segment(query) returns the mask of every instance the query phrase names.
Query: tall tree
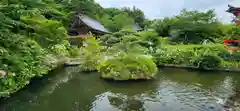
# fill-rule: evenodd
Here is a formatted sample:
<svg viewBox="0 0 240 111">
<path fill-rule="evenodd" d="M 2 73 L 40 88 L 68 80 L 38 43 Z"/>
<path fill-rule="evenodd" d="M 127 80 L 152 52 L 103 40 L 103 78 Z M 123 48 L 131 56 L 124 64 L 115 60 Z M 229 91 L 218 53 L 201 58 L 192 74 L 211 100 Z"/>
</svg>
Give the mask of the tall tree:
<svg viewBox="0 0 240 111">
<path fill-rule="evenodd" d="M 134 19 L 135 23 L 137 23 L 140 27 L 144 28 L 145 26 L 144 22 L 145 22 L 146 19 L 143 11 L 139 9 L 134 6 L 132 9 L 127 7 L 122 8 L 123 11 L 127 13 L 128 13 L 128 15 Z"/>
<path fill-rule="evenodd" d="M 97 15 L 103 15 L 103 8 L 97 3 L 93 0 L 56 0 L 58 4 L 59 3 L 62 4 L 64 6 L 64 10 L 67 10 L 69 12 L 75 13 L 73 14 L 80 13 L 85 14 L 94 18 L 96 18 Z"/>
</svg>

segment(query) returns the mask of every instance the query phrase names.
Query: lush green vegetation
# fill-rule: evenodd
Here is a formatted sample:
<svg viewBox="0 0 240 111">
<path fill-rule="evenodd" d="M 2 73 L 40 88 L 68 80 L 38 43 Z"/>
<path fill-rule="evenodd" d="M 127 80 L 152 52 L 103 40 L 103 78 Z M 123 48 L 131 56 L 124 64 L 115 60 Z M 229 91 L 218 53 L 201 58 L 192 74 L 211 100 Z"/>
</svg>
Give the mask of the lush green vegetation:
<svg viewBox="0 0 240 111">
<path fill-rule="evenodd" d="M 1 54 L 0 59 L 0 69 L 8 74 L 0 78 L 0 96 L 6 96 L 18 90 L 28 84 L 31 78 L 38 76 L 42 76 L 42 74 L 47 74 L 47 72 L 63 61 L 58 60 L 55 58 L 62 58 L 64 61 L 64 56 L 68 55 L 67 47 L 69 47 L 69 44 L 67 40 L 67 33 L 64 27 L 61 22 L 53 19 L 49 19 L 45 16 L 50 14 L 57 13 L 55 9 L 56 5 L 53 1 L 44 1 L 18 0 L 5 0 L 0 2 L 0 16 L 1 14 L 0 23 L 0 31 L 1 35 L 0 44 L 1 42 L 0 49 Z"/>
<path fill-rule="evenodd" d="M 155 64 L 152 60 L 152 59 L 146 56 L 140 55 L 121 53 L 120 54 L 113 58 L 107 60 L 101 63 L 100 66 L 101 77 L 106 79 L 123 80 L 132 80 L 145 79 L 149 79 L 153 78 L 156 74 L 158 69 L 157 68 Z"/>
<path fill-rule="evenodd" d="M 233 53 L 232 55 L 225 49 L 224 48 L 222 44 L 210 44 L 208 45 L 167 45 L 163 47 L 159 50 L 157 52 L 154 56 L 155 56 L 157 60 L 157 64 L 160 66 L 167 64 L 180 65 L 181 65 L 203 69 L 226 69 L 231 68 L 235 69 L 239 68 L 240 63 L 239 62 L 239 52 L 237 53 Z M 231 64 L 230 68 L 227 66 Z"/>
<path fill-rule="evenodd" d="M 85 71 L 92 71 L 99 70 L 102 74 L 102 78 L 110 78 L 118 80 L 141 79 L 148 79 L 153 78 L 157 70 L 156 66 L 169 64 L 176 65 L 184 65 L 190 67 L 195 67 L 203 69 L 216 69 L 220 68 L 229 69 L 240 69 L 240 55 L 238 51 L 230 55 L 223 47 L 222 42 L 225 39 L 236 39 L 240 38 L 240 25 L 224 24 L 217 19 L 213 10 L 205 12 L 191 11 L 184 10 L 178 15 L 174 17 L 161 19 L 152 21 L 146 19 L 143 12 L 136 8 L 124 8 L 120 9 L 112 8 L 103 8 L 93 0 L 2 0 L 0 4 L 0 70 L 6 71 L 7 75 L 0 75 L 0 96 L 6 96 L 17 91 L 27 85 L 32 78 L 44 75 L 59 65 L 63 64 L 68 58 L 82 58 L 80 68 Z M 78 41 L 82 43 L 82 47 L 70 46 L 68 40 L 67 29 L 71 19 L 72 15 L 78 13 L 82 13 L 97 19 L 114 34 L 105 35 L 96 40 L 92 37 Z M 151 28 L 154 30 L 146 30 L 141 32 L 137 32 L 128 27 L 134 24 L 138 24 L 141 28 Z"/>
<path fill-rule="evenodd" d="M 70 47 L 68 40 L 67 29 L 73 15 L 77 13 L 82 13 L 105 22 L 104 25 L 113 31 L 117 31 L 126 26 L 134 24 L 135 22 L 142 23 L 145 19 L 142 11 L 138 9 L 116 9 L 120 13 L 115 13 L 109 9 L 105 9 L 103 8 L 93 0 L 23 0 L 4 0 L 0 2 L 0 40 L 0 69 L 8 74 L 6 75 L 0 75 L 0 96 L 8 96 L 9 94 L 17 91 L 29 83 L 30 79 L 34 77 L 41 76 L 66 61 L 68 57 L 79 57 L 80 55 L 85 58 L 83 70 L 94 70 L 95 60 L 99 58 L 96 54 L 99 51 L 92 51 L 92 47 L 88 47 L 82 52 L 76 47 Z M 131 18 L 129 14 L 137 12 L 139 16 Z M 126 21 L 122 22 L 123 18 L 127 18 Z M 89 46 L 92 46 L 91 42 Z"/>
</svg>

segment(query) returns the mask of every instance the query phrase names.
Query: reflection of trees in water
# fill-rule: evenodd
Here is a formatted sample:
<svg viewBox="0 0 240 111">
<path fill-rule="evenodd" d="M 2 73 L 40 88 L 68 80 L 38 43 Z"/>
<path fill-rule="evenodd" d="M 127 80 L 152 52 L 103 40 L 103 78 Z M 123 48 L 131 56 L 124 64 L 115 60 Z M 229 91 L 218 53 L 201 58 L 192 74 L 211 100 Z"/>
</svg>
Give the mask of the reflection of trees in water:
<svg viewBox="0 0 240 111">
<path fill-rule="evenodd" d="M 200 88 L 208 89 L 212 87 L 225 79 L 226 76 L 222 75 L 219 74 L 219 72 L 205 71 L 188 70 L 184 69 L 176 69 L 172 68 L 169 70 L 167 70 L 167 75 L 166 73 L 162 73 L 162 75 L 166 78 L 167 78 L 173 82 L 175 82 L 179 84 L 186 85 L 184 84 L 195 85 L 199 85 L 202 87 Z"/>
<path fill-rule="evenodd" d="M 197 103 L 199 103 L 204 104 L 202 105 L 209 107 L 213 107 L 210 105 L 204 103 L 211 103 L 216 108 L 222 108 L 217 106 L 220 106 L 216 104 L 216 106 L 214 105 L 215 103 L 214 102 L 219 98 L 226 97 L 231 94 L 231 84 L 228 84 L 232 82 L 233 81 L 226 81 L 227 77 L 230 76 L 225 73 L 216 72 L 204 71 L 194 71 L 182 69 L 182 70 L 176 69 L 179 71 L 174 71 L 174 69 L 173 69 L 167 72 L 167 74 L 163 74 L 163 76 L 173 83 L 174 89 L 173 87 L 171 93 L 173 93 L 177 96 L 178 100 L 184 102 L 182 103 L 186 103 L 195 108 L 199 107 L 200 109 L 205 108 Z M 227 83 L 224 82 L 229 82 Z"/>
<path fill-rule="evenodd" d="M 118 97 L 116 96 L 117 97 L 112 96 L 108 96 L 109 101 L 111 105 L 120 110 L 125 111 L 143 111 L 145 110 L 143 104 L 144 106 L 144 102 L 140 100 L 138 100 L 134 98 L 129 97 L 125 98 Z"/>
<path fill-rule="evenodd" d="M 104 86 L 108 88 L 110 92 L 117 94 L 121 94 L 129 96 L 134 96 L 143 94 L 147 94 L 155 92 L 157 92 L 157 90 L 159 86 L 159 80 L 151 80 L 153 81 L 149 80 L 151 81 L 137 81 L 115 82 L 105 82 L 105 85 Z"/>
<path fill-rule="evenodd" d="M 225 100 L 224 106 L 227 108 L 233 108 L 240 107 L 240 75 L 238 74 L 234 74 L 234 76 L 232 76 L 233 82 L 232 80 L 233 84 L 233 89 L 234 93 Z"/>
<path fill-rule="evenodd" d="M 111 93 L 113 93 L 113 95 L 109 95 L 108 98 L 109 101 L 111 105 L 115 107 L 117 109 L 124 111 L 144 111 L 144 100 L 142 100 L 146 97 L 154 99 L 156 99 L 157 94 L 159 85 L 159 80 L 156 80 L 152 81 L 146 81 L 132 82 L 128 82 L 122 83 L 116 82 L 108 83 L 107 87 L 111 89 Z"/>
<path fill-rule="evenodd" d="M 215 89 L 222 80 L 223 82 L 226 76 L 220 75 L 219 77 L 219 74 L 214 74 L 214 72 L 203 72 L 184 70 L 177 69 L 177 71 L 173 69 L 169 70 L 171 71 L 163 71 L 165 72 L 159 74 L 159 78 L 150 84 L 147 82 L 143 84 L 142 83 L 134 86 L 128 85 L 128 87 L 120 88 L 115 85 L 117 84 L 112 85 L 116 87 L 111 88 L 111 92 L 116 93 L 114 94 L 120 93 L 128 96 L 128 99 L 122 98 L 118 96 L 116 97 L 109 97 L 109 100 L 111 104 L 119 109 L 126 111 L 131 110 L 137 110 L 141 109 L 144 110 L 143 103 L 144 105 L 144 101 L 142 100 L 131 98 L 135 96 L 139 98 L 145 98 L 139 95 L 144 95 L 148 97 L 151 97 L 152 100 L 158 100 L 161 95 L 158 94 L 160 90 L 160 92 L 166 94 L 166 93 L 173 94 L 179 99 L 177 100 L 187 103 L 189 102 L 193 107 L 197 107 L 198 105 L 194 102 L 199 102 L 201 98 L 203 98 L 207 100 L 205 101 L 209 101 L 210 95 L 206 98 L 209 89 Z M 194 86 L 198 87 L 200 88 L 195 89 Z M 185 87 L 186 85 L 190 87 Z M 198 98 L 194 98 L 192 97 L 197 97 Z"/>
</svg>

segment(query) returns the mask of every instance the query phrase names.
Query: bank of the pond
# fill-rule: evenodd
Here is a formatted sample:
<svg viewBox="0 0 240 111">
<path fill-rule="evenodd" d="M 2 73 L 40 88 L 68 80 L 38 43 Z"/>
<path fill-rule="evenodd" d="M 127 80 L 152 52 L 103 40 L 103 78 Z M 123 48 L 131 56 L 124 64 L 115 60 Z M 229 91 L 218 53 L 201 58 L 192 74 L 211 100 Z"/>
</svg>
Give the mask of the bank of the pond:
<svg viewBox="0 0 240 111">
<path fill-rule="evenodd" d="M 240 72 L 240 68 L 227 68 L 229 69 L 225 68 L 221 68 L 209 69 L 205 69 L 192 66 L 182 65 L 168 64 L 163 64 L 165 65 L 161 65 L 157 66 L 160 68 L 163 67 L 176 68 L 191 69 L 199 70 L 214 71 L 230 72 Z"/>
<path fill-rule="evenodd" d="M 239 52 L 235 52 L 231 54 L 224 48 L 224 45 L 220 44 L 215 44 L 195 45 L 171 45 L 167 44 L 167 45 L 160 47 L 153 56 L 155 57 L 155 62 L 158 66 L 171 67 L 181 68 L 194 69 L 203 70 L 231 72 L 240 72 L 240 54 Z"/>
<path fill-rule="evenodd" d="M 18 95 L 16 94 L 22 91 L 22 90 L 30 88 L 29 87 L 29 85 L 33 84 L 31 83 L 38 84 L 37 82 L 42 80 L 45 79 L 50 78 L 56 74 L 56 71 L 66 68 L 63 64 L 60 64 L 50 70 L 44 74 L 43 75 L 45 76 L 36 76 L 32 78 L 31 79 L 28 85 L 26 85 L 26 86 L 13 91 L 9 91 L 9 93 L 7 94 L 4 95 L 6 96 L 1 96 L 0 94 L 0 102 L 5 100 L 6 99 L 7 99 L 15 95 Z"/>
<path fill-rule="evenodd" d="M 5 98 L 11 97 L 12 95 L 25 88 L 30 84 L 32 80 L 38 78 L 42 78 L 50 74 L 52 74 L 50 73 L 57 69 L 65 67 L 64 65 L 67 61 L 69 59 L 65 57 L 65 59 L 63 59 L 55 58 L 54 60 L 50 60 L 46 55 L 46 62 L 45 60 L 43 64 L 47 66 L 45 72 L 44 71 L 41 75 L 37 76 L 33 76 L 32 79 L 31 77 L 28 83 L 22 87 L 12 88 L 14 89 L 8 90 L 7 90 L 0 92 L 0 99 Z M 1 78 L 1 80 L 7 79 L 7 75 L 6 78 Z"/>
</svg>

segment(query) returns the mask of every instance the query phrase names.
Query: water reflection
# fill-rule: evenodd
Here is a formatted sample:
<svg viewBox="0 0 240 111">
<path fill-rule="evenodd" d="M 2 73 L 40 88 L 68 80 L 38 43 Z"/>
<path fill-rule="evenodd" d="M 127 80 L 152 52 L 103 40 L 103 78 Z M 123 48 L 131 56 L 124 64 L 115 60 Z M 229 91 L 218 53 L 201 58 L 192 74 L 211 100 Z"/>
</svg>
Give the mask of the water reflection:
<svg viewBox="0 0 240 111">
<path fill-rule="evenodd" d="M 0 105 L 0 111 L 74 111 L 180 111 L 178 110 L 187 111 L 221 111 L 229 107 L 237 106 L 240 101 L 240 75 L 232 73 L 209 72 L 193 71 L 181 69 L 173 69 L 166 68 L 161 70 L 157 78 L 152 81 L 130 82 L 113 82 L 101 80 L 98 73 L 80 73 L 76 68 L 68 68 L 53 72 L 55 75 L 47 79 L 39 80 L 34 83 L 28 88 L 24 90 L 7 100 L 2 101 Z"/>
</svg>

